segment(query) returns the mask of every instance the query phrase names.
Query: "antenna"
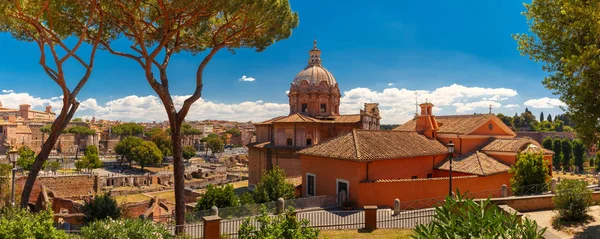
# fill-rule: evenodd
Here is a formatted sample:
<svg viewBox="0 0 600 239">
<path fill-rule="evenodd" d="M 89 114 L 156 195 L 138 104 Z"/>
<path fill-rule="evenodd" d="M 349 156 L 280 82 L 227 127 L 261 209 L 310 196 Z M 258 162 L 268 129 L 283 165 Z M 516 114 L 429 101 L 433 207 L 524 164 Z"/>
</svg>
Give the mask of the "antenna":
<svg viewBox="0 0 600 239">
<path fill-rule="evenodd" d="M 419 115 L 418 114 L 418 93 L 419 92 L 415 91 L 415 116 Z"/>
</svg>

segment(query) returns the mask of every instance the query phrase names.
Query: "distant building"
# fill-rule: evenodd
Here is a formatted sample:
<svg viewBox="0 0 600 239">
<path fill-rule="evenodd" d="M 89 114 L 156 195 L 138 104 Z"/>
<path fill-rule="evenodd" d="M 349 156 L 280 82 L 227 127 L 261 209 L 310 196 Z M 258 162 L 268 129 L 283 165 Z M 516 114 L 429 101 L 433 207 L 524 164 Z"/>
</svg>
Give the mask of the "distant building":
<svg viewBox="0 0 600 239">
<path fill-rule="evenodd" d="M 298 73 L 292 82 L 288 93 L 290 112 L 288 116 L 281 116 L 259 123 L 255 123 L 256 142 L 249 144 L 249 185 L 255 185 L 261 176 L 276 165 L 284 170 L 288 177 L 296 177 L 301 176 L 300 156 L 295 152 L 302 149 L 325 141 L 331 138 L 351 132 L 355 129 L 372 130 L 378 130 L 380 118 L 378 104 L 374 103 L 365 103 L 364 108 L 358 114 L 346 115 L 340 115 L 339 111 L 340 99 L 340 92 L 337 81 L 331 73 L 322 66 L 321 53 L 314 41 L 314 46 L 309 52 L 308 66 Z M 246 134 L 245 141 L 252 139 Z"/>
</svg>

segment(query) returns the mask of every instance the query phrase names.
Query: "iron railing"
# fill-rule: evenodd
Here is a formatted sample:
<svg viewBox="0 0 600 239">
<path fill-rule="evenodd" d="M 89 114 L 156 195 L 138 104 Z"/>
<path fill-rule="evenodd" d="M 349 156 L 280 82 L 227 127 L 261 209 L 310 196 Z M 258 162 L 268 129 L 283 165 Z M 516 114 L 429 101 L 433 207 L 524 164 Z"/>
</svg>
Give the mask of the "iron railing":
<svg viewBox="0 0 600 239">
<path fill-rule="evenodd" d="M 309 226 L 323 230 L 357 229 L 364 228 L 365 223 L 363 210 L 334 211 L 323 210 L 325 211 L 320 211 L 300 213 L 297 214 L 297 220 L 306 220 L 309 222 Z"/>
<path fill-rule="evenodd" d="M 431 222 L 434 218 L 435 214 L 435 209 L 431 208 L 426 209 L 412 210 L 407 210 L 395 212 L 389 209 L 379 210 L 377 212 L 377 228 L 408 228 L 412 229 L 421 224 L 427 224 Z"/>
</svg>

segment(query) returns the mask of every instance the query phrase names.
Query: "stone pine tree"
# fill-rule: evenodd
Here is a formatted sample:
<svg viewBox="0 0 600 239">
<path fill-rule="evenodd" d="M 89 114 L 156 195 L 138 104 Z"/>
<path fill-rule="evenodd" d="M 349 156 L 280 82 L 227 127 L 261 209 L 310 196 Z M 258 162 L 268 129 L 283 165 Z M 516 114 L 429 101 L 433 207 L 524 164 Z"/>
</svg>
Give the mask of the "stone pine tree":
<svg viewBox="0 0 600 239">
<path fill-rule="evenodd" d="M 15 39 L 32 43 L 40 52 L 40 56 L 37 60 L 46 74 L 60 89 L 62 101 L 58 115 L 52 124 L 48 136 L 34 162 L 29 173 L 21 195 L 21 206 L 26 208 L 35 181 L 39 172 L 46 161 L 50 152 L 56 143 L 60 135 L 72 118 L 79 106 L 77 96 L 87 82 L 92 72 L 95 55 L 100 38 L 98 32 L 103 30 L 102 17 L 96 10 L 97 1 L 89 1 L 67 0 L 63 1 L 41 0 L 5 0 L 0 2 L 0 32 L 8 33 Z M 78 78 L 71 74 L 67 78 L 66 73 L 78 68 L 84 71 Z"/>
<path fill-rule="evenodd" d="M 68 128 L 64 131 L 67 133 L 73 134 L 75 139 L 76 148 L 75 155 L 75 160 L 79 159 L 78 158 L 78 154 L 80 150 L 80 144 L 84 137 L 90 136 L 96 133 L 95 132 L 95 131 L 87 127 L 83 126 L 74 126 L 69 128 Z"/>
<path fill-rule="evenodd" d="M 563 158 L 562 152 L 562 148 L 561 139 L 559 138 L 554 138 L 553 143 L 553 150 L 555 154 L 553 156 L 553 165 L 554 165 L 558 168 L 560 168 L 560 166 L 562 163 L 562 156 Z"/>
<path fill-rule="evenodd" d="M 562 161 L 563 169 L 568 171 L 571 164 L 571 161 L 573 157 L 573 147 L 570 139 L 566 138 L 563 138 L 561 141 L 561 151 L 563 156 L 562 157 Z"/>
<path fill-rule="evenodd" d="M 549 73 L 543 82 L 545 86 L 559 95 L 561 100 L 567 105 L 566 109 L 570 119 L 575 123 L 574 128 L 578 136 L 588 145 L 597 141 L 600 130 L 600 125 L 597 121 L 600 117 L 600 97 L 598 97 L 598 90 L 600 83 L 600 51 L 598 23 L 600 19 L 600 1 L 566 0 L 535 0 L 529 4 L 525 4 L 526 10 L 524 14 L 527 20 L 531 34 L 517 34 L 513 36 L 518 41 L 518 48 L 522 54 L 537 62 L 543 62 L 542 69 Z"/>
<path fill-rule="evenodd" d="M 184 197 L 184 167 L 182 159 L 182 125 L 193 103 L 201 97 L 203 87 L 204 71 L 211 60 L 222 48 L 231 51 L 240 48 L 251 48 L 262 51 L 275 42 L 289 37 L 298 23 L 298 15 L 292 11 L 288 0 L 264 0 L 258 1 L 248 0 L 208 1 L 186 0 L 174 1 L 148 0 L 142 1 L 101 1 L 100 11 L 107 16 L 106 21 L 110 26 L 101 42 L 102 47 L 115 55 L 130 59 L 142 68 L 145 78 L 164 106 L 171 130 L 174 170 L 176 213 L 177 234 L 183 232 L 185 206 Z M 169 89 L 172 82 L 168 75 L 169 63 L 174 53 L 189 52 L 193 54 L 203 54 L 195 72 L 190 72 L 194 79 L 193 91 L 189 96 L 173 98 Z M 119 49 L 120 44 L 111 43 L 118 38 L 124 38 L 131 44 L 123 51 Z"/>
</svg>

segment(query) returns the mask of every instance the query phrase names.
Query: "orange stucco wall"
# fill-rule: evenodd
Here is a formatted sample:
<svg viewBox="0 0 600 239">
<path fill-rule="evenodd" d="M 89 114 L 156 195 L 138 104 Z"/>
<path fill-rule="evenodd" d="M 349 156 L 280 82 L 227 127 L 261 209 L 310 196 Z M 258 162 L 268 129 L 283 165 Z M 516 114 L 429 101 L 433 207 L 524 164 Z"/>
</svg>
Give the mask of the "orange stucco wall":
<svg viewBox="0 0 600 239">
<path fill-rule="evenodd" d="M 372 205 L 393 207 L 394 199 L 397 198 L 401 201 L 401 209 L 403 200 L 407 205 L 410 204 L 413 208 L 416 204 L 423 208 L 433 205 L 434 201 L 429 202 L 425 199 L 445 197 L 448 193 L 449 187 L 449 182 L 448 178 L 436 178 L 432 179 L 425 179 L 409 180 L 397 182 L 363 183 L 359 183 L 358 188 L 359 199 L 356 204 L 360 207 L 367 205 Z M 453 188 L 458 189 L 462 193 L 469 191 L 473 197 L 484 197 L 491 196 L 496 197 L 501 196 L 501 188 L 503 184 L 509 185 L 510 173 L 503 173 L 484 177 L 460 178 L 453 178 Z M 415 200 L 422 200 L 424 202 L 414 203 Z"/>
<path fill-rule="evenodd" d="M 470 135 L 491 135 L 502 136 L 506 136 L 511 135 L 500 128 L 502 127 L 500 127 L 494 120 L 490 120 L 484 124 L 480 127 L 471 133 Z M 490 130 L 489 128 L 489 124 L 492 124 L 492 129 Z"/>
<path fill-rule="evenodd" d="M 433 156 L 425 156 L 421 157 L 375 161 L 368 164 L 368 180 L 389 179 L 409 179 L 414 176 L 421 178 L 427 178 L 427 175 L 432 173 L 434 166 L 445 159 L 445 155 L 437 155 Z"/>
<path fill-rule="evenodd" d="M 336 195 L 336 179 L 341 179 L 349 181 L 349 199 L 352 201 L 358 201 L 359 192 L 358 187 L 359 182 L 366 178 L 366 163 L 355 162 L 343 160 L 339 160 L 313 156 L 301 155 L 302 178 L 305 185 L 306 181 L 306 174 L 309 173 L 315 174 L 315 183 L 316 195 Z M 302 195 L 306 197 L 306 185 L 302 187 Z"/>
</svg>

